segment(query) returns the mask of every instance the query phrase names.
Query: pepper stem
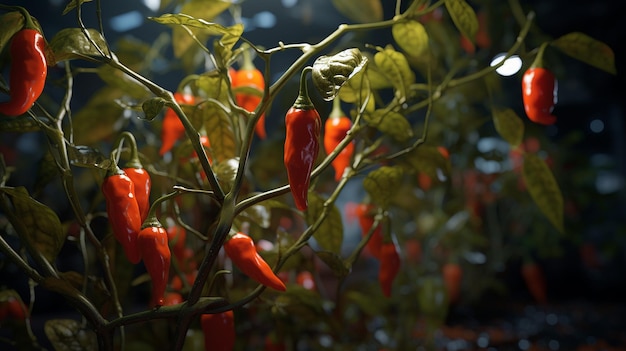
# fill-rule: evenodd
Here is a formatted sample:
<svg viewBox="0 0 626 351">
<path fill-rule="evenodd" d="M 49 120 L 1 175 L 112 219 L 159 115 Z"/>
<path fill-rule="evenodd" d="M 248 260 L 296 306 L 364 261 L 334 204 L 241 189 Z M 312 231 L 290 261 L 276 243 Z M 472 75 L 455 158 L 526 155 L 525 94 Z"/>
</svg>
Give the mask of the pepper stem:
<svg viewBox="0 0 626 351">
<path fill-rule="evenodd" d="M 549 43 L 545 42 L 539 47 L 537 55 L 530 68 L 543 68 L 543 58 L 545 50 Z"/>
<path fill-rule="evenodd" d="M 244 49 L 242 53 L 243 55 L 243 61 L 240 70 L 253 70 L 257 68 L 254 65 L 252 57 L 250 52 L 250 48 L 248 44 L 243 42 L 242 47 Z"/>
<path fill-rule="evenodd" d="M 182 193 L 178 190 L 175 191 L 162 196 L 153 202 L 149 210 L 148 214 L 141 227 L 143 229 L 147 227 L 163 227 L 163 226 L 156 216 L 156 211 L 159 207 L 161 203 L 174 197 Z"/>
<path fill-rule="evenodd" d="M 5 9 L 18 11 L 23 15 L 25 22 L 24 28 L 27 29 L 34 29 L 39 30 L 37 26 L 35 25 L 32 17 L 28 11 L 24 7 L 18 6 L 9 6 L 0 4 L 0 8 Z"/>
<path fill-rule="evenodd" d="M 118 136 L 113 145 L 116 146 L 115 148 L 118 160 L 121 153 L 120 151 L 123 145 L 124 140 L 128 141 L 130 145 L 130 156 L 125 165 L 132 168 L 143 169 L 143 166 L 138 156 L 138 150 L 136 140 L 133 134 L 127 131 L 124 131 Z"/>
<path fill-rule="evenodd" d="M 333 101 L 333 106 L 331 111 L 329 115 L 329 118 L 339 118 L 346 115 L 345 114 L 341 107 L 341 101 L 340 99 L 336 97 Z"/>
<path fill-rule="evenodd" d="M 301 74 L 300 83 L 299 94 L 292 107 L 299 109 L 314 109 L 314 106 L 308 94 L 307 79 L 307 74 L 314 69 L 310 66 L 308 66 L 303 69 Z"/>
</svg>

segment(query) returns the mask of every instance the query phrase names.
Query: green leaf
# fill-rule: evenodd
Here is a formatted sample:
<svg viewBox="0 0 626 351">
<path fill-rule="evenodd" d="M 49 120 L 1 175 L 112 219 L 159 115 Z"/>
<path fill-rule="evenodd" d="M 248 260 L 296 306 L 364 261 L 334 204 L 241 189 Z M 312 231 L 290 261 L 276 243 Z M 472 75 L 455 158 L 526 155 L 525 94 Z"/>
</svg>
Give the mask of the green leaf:
<svg viewBox="0 0 626 351">
<path fill-rule="evenodd" d="M 369 173 L 363 181 L 363 186 L 369 195 L 373 203 L 384 209 L 387 209 L 396 192 L 400 187 L 400 186 L 404 172 L 402 168 L 398 166 L 383 166 Z"/>
<path fill-rule="evenodd" d="M 432 178 L 437 179 L 439 178 L 439 173 L 446 177 L 450 172 L 450 161 L 445 157 L 442 154 L 436 146 L 426 145 L 422 144 L 404 156 L 400 160 L 403 165 L 414 171 L 424 173 Z"/>
<path fill-rule="evenodd" d="M 30 116 L 25 114 L 15 117 L 8 117 L 6 118 L 0 117 L 0 131 L 5 132 L 14 132 L 21 133 L 39 131 L 41 128 L 39 124 Z"/>
<path fill-rule="evenodd" d="M 114 101 L 123 97 L 124 93 L 119 89 L 108 87 L 104 87 L 93 94 L 85 106 L 74 115 L 72 121 L 74 129 L 75 144 L 92 144 L 109 137 L 115 132 L 115 124 L 122 115 L 123 109 Z"/>
<path fill-rule="evenodd" d="M 455 25 L 461 33 L 463 35 L 472 42 L 474 42 L 479 25 L 476 14 L 472 7 L 464 0 L 445 0 L 445 5 Z"/>
<path fill-rule="evenodd" d="M 213 102 L 209 101 L 199 105 L 194 114 L 200 114 L 204 121 L 203 125 L 209 139 L 213 156 L 218 163 L 236 157 L 236 143 L 232 125 L 229 116 L 220 106 Z"/>
<path fill-rule="evenodd" d="M 428 51 L 429 43 L 428 33 L 426 31 L 425 27 L 420 22 L 412 20 L 395 23 L 392 27 L 392 35 L 397 44 L 409 55 L 415 57 L 420 56 Z"/>
<path fill-rule="evenodd" d="M 371 112 L 375 110 L 375 98 L 371 91 L 367 73 L 369 69 L 362 70 L 349 79 L 339 90 L 338 97 L 343 101 L 356 104 L 360 108 L 367 98 L 367 105 L 365 111 Z"/>
<path fill-rule="evenodd" d="M 41 253 L 50 263 L 54 262 L 64 243 L 66 235 L 63 229 L 60 221 L 56 213 L 47 206 L 30 197 L 26 189 L 22 187 L 13 188 L 3 187 L 0 190 L 10 198 L 14 208 L 17 219 L 23 227 L 25 232 L 18 230 L 21 239 L 27 242 L 29 246 Z"/>
<path fill-rule="evenodd" d="M 75 8 L 77 7 L 77 2 L 78 4 L 78 6 L 82 6 L 82 3 L 94 1 L 92 0 L 69 0 L 69 1 L 62 13 L 62 15 L 65 15 Z"/>
<path fill-rule="evenodd" d="M 343 242 L 343 225 L 341 215 L 334 203 L 328 210 L 328 215 L 313 235 L 316 241 L 324 250 L 332 252 L 339 253 Z M 308 225 L 312 225 L 323 214 L 325 200 L 317 193 L 310 191 L 308 194 L 308 200 L 309 204 L 308 208 L 305 212 L 305 219 Z"/>
<path fill-rule="evenodd" d="M 91 350 L 95 350 L 98 348 L 98 344 L 96 335 L 91 329 L 82 326 L 80 322 L 69 319 L 50 319 L 45 322 L 44 329 L 46 335 L 56 351 L 68 351 Z"/>
<path fill-rule="evenodd" d="M 158 97 L 154 97 L 143 102 L 142 105 L 142 109 L 144 113 L 146 120 L 151 121 L 162 111 L 165 105 L 166 101 L 162 98 Z"/>
<path fill-rule="evenodd" d="M 368 23 L 380 21 L 383 19 L 383 8 L 380 0 L 332 0 L 332 3 L 339 12 L 353 21 L 359 23 Z"/>
<path fill-rule="evenodd" d="M 392 47 L 388 47 L 375 54 L 374 59 L 376 64 L 392 83 L 395 89 L 395 94 L 401 103 L 405 101 L 410 92 L 410 85 L 415 83 L 415 73 L 412 71 L 406 58 L 402 53 L 395 51 Z"/>
<path fill-rule="evenodd" d="M 138 99 L 142 99 L 147 98 L 151 94 L 147 87 L 132 77 L 121 71 L 109 65 L 102 65 L 97 69 L 97 73 L 100 78 L 110 86 L 121 90 L 132 97 Z"/>
<path fill-rule="evenodd" d="M 368 60 L 361 53 L 359 49 L 351 48 L 342 51 L 332 56 L 321 56 L 315 60 L 313 65 L 312 76 L 313 83 L 320 93 L 325 101 L 329 101 L 333 100 L 342 86 L 353 77 L 366 67 Z"/>
<path fill-rule="evenodd" d="M 563 214 L 563 198 L 559 187 L 551 171 L 545 162 L 536 154 L 526 153 L 524 155 L 523 174 L 524 180 L 531 196 L 538 207 L 560 233 L 564 233 Z"/>
<path fill-rule="evenodd" d="M 414 136 L 413 132 L 410 124 L 402 114 L 392 111 L 388 111 L 384 109 L 379 109 L 370 114 L 369 113 L 364 115 L 365 121 L 370 125 L 376 128 L 382 132 L 390 136 L 395 140 L 399 142 L 405 142 Z"/>
<path fill-rule="evenodd" d="M 69 145 L 67 149 L 69 159 L 72 165 L 81 167 L 90 168 L 108 169 L 111 164 L 111 160 L 103 154 L 98 150 L 94 148 L 89 146 L 79 145 Z"/>
<path fill-rule="evenodd" d="M 511 109 L 493 109 L 493 119 L 495 127 L 500 136 L 505 140 L 513 147 L 518 146 L 522 141 L 524 134 L 524 123 L 520 117 Z"/>
<path fill-rule="evenodd" d="M 16 33 L 22 29 L 24 25 L 24 18 L 22 14 L 18 11 L 13 11 L 7 13 L 0 16 L 0 52 L 2 52 L 4 48 L 10 41 L 15 33 Z"/>
<path fill-rule="evenodd" d="M 229 66 L 230 61 L 234 55 L 232 49 L 239 40 L 244 30 L 244 26 L 241 24 L 236 24 L 230 27 L 229 26 L 229 31 L 222 36 L 222 38 L 214 43 L 214 47 L 215 55 L 222 64 L 223 67 Z"/>
<path fill-rule="evenodd" d="M 210 71 L 199 76 L 196 82 L 197 88 L 204 92 L 207 97 L 220 101 L 225 106 L 229 106 L 229 91 L 230 87 L 228 81 L 221 76 L 217 71 Z"/>
<path fill-rule="evenodd" d="M 337 278 L 342 279 L 346 277 L 350 272 L 350 271 L 342 259 L 338 254 L 334 252 L 322 251 L 316 251 L 315 253 L 331 270 Z"/>
<path fill-rule="evenodd" d="M 54 53 L 54 58 L 56 62 L 49 63 L 50 67 L 57 62 L 74 59 L 84 59 L 91 60 L 91 57 L 101 57 L 101 53 L 97 48 L 101 49 L 104 54 L 110 54 L 107 42 L 97 30 L 88 28 L 87 33 L 97 47 L 92 44 L 80 28 L 67 28 L 59 31 L 50 41 L 48 45 L 49 49 Z"/>
<path fill-rule="evenodd" d="M 553 41 L 551 45 L 557 48 L 566 54 L 576 59 L 586 63 L 592 66 L 605 71 L 614 75 L 616 74 L 615 57 L 613 50 L 608 45 L 589 36 L 583 33 L 577 32 L 572 32 L 561 37 Z"/>
</svg>

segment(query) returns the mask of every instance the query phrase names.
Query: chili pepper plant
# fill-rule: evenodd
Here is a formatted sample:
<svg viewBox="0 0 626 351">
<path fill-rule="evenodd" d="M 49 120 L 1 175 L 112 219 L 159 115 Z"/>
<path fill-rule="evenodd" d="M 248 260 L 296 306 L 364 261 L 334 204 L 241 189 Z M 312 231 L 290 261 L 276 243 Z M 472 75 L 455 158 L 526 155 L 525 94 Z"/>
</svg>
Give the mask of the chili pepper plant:
<svg viewBox="0 0 626 351">
<path fill-rule="evenodd" d="M 487 54 L 500 51 L 521 57 L 525 69 L 559 72 L 557 58 L 564 54 L 614 74 L 613 52 L 607 45 L 577 31 L 555 39 L 533 34 L 536 14 L 513 0 L 487 6 L 464 0 L 397 0 L 392 13 L 383 12 L 383 1 L 332 1 L 348 21 L 315 41 L 285 42 L 279 35 L 262 46 L 249 39 L 243 19 L 247 2 L 175 0 L 145 19 L 161 31 L 153 42 L 125 37 L 112 41 L 100 25 L 107 1 L 74 1 L 56 15 L 76 18 L 73 28 L 42 27 L 26 8 L 0 5 L 0 50 L 6 52 L 0 90 L 0 131 L 5 135 L 36 135 L 43 143 L 32 182 L 27 182 L 14 150 L 3 146 L 0 161 L 1 266 L 18 268 L 29 283 L 2 282 L 0 323 L 18 337 L 0 342 L 23 350 L 50 344 L 57 350 L 80 344 L 81 349 L 258 350 L 267 342 L 274 349 L 362 349 L 368 347 L 405 350 L 431 344 L 450 304 L 476 301 L 493 281 L 497 269 L 475 258 L 485 256 L 496 262 L 532 254 L 537 247 L 529 244 L 507 256 L 501 246 L 513 242 L 486 235 L 485 213 L 497 201 L 514 198 L 553 237 L 565 231 L 564 198 L 557 180 L 558 157 L 526 146 L 525 141 L 538 136 L 547 123 L 559 123 L 556 78 L 515 78 L 524 91 L 514 92 L 521 104 L 508 106 L 496 70 L 506 61 L 490 66 Z M 494 138 L 502 148 L 493 152 L 500 171 L 489 173 L 474 166 L 482 155 L 476 149 L 476 135 Z M 71 313 L 43 320 L 43 334 L 32 330 L 30 322 L 40 309 L 40 296 L 52 296 Z M 84 82 L 95 79 L 101 83 L 84 102 L 75 98 Z M 290 53 L 294 60 L 277 68 L 273 59 Z M 178 76 L 176 85 L 160 83 L 165 73 Z M 543 140 L 544 151 L 554 146 Z M 454 281 L 447 272 L 455 266 Z M 73 256 L 72 265 L 60 263 Z M 470 288 L 463 279 L 474 279 Z"/>
</svg>

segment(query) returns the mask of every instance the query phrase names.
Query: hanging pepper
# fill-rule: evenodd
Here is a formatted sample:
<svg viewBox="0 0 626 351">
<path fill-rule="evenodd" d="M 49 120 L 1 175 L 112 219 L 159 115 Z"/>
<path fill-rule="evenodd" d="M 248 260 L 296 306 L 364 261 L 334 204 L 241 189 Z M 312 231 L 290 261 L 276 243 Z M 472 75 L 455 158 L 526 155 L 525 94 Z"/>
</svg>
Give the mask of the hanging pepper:
<svg viewBox="0 0 626 351">
<path fill-rule="evenodd" d="M 533 261 L 530 260 L 523 263 L 521 269 L 521 273 L 529 292 L 536 302 L 542 304 L 546 304 L 548 300 L 547 295 L 547 288 L 545 276 L 543 270 L 540 265 Z"/>
<path fill-rule="evenodd" d="M 150 307 L 162 306 L 164 303 L 164 296 L 169 277 L 171 254 L 168 242 L 168 237 L 166 231 L 155 216 L 152 213 L 142 226 L 142 228 L 137 237 L 137 244 L 146 269 L 151 278 L 152 284 L 152 292 L 151 296 Z"/>
<path fill-rule="evenodd" d="M 129 261 L 134 264 L 139 263 L 141 257 L 137 245 L 137 236 L 141 228 L 141 215 L 135 192 L 133 181 L 113 161 L 113 166 L 108 170 L 102 184 L 101 189 L 105 197 L 107 214 L 115 237 L 122 246 L 126 256 Z"/>
<path fill-rule="evenodd" d="M 238 71 L 234 71 L 231 77 L 231 83 L 233 88 L 243 88 L 264 91 L 265 85 L 264 77 L 261 71 L 254 66 L 248 50 L 243 51 L 243 63 L 241 67 Z M 252 93 L 240 92 L 234 94 L 237 105 L 243 108 L 249 112 L 254 112 L 262 100 L 261 96 Z M 259 138 L 264 139 L 267 137 L 265 126 L 265 114 L 263 113 L 259 118 L 255 126 L 255 132 Z"/>
<path fill-rule="evenodd" d="M 396 245 L 393 241 L 391 241 L 382 244 L 380 251 L 380 262 L 378 278 L 383 294 L 387 297 L 391 296 L 393 282 L 399 271 L 401 262 Z"/>
<path fill-rule="evenodd" d="M 206 351 L 231 351 L 234 349 L 235 339 L 234 312 L 231 310 L 213 314 L 201 314 L 201 327 L 203 331 Z"/>
<path fill-rule="evenodd" d="M 133 135 L 128 132 L 123 132 L 118 139 L 121 141 L 117 142 L 113 145 L 121 145 L 122 138 L 128 140 L 130 145 L 130 157 L 126 164 L 122 169 L 132 181 L 134 186 L 136 199 L 141 215 L 141 221 L 143 222 L 147 217 L 150 206 L 151 178 L 149 173 L 144 168 L 139 158 L 138 154 L 136 141 Z"/>
<path fill-rule="evenodd" d="M 37 30 L 30 15 L 24 8 L 16 7 L 23 15 L 25 19 L 25 27 L 11 37 L 10 49 L 11 65 L 9 82 L 10 88 L 10 100 L 5 102 L 0 103 L 0 113 L 9 116 L 17 116 L 25 113 L 30 109 L 41 94 L 43 90 L 47 75 L 47 62 L 45 54 L 45 40 L 41 33 Z"/>
<path fill-rule="evenodd" d="M 443 265 L 442 270 L 442 276 L 448 297 L 449 303 L 454 304 L 458 302 L 460 298 L 462 276 L 463 272 L 461 267 L 458 263 L 454 262 L 448 262 Z"/>
<path fill-rule="evenodd" d="M 324 134 L 324 147 L 327 154 L 331 154 L 346 136 L 352 125 L 351 119 L 345 116 L 345 115 L 341 109 L 340 100 L 336 98 L 333 103 L 333 109 L 330 114 L 325 123 Z M 345 169 L 349 166 L 352 155 L 354 151 L 354 143 L 350 142 L 336 157 L 331 163 L 335 171 L 335 180 L 339 181 L 343 175 Z"/>
<path fill-rule="evenodd" d="M 230 236 L 224 244 L 224 248 L 227 255 L 242 272 L 259 283 L 276 290 L 282 291 L 286 291 L 286 286 L 275 274 L 267 263 L 258 253 L 252 238 L 245 234 L 239 232 Z"/>
<path fill-rule="evenodd" d="M 185 128 L 175 112 L 171 108 L 167 108 L 163 118 L 161 133 L 162 144 L 159 153 L 162 157 L 166 153 L 171 150 L 174 145 L 179 139 L 185 135 Z M 194 95 L 177 92 L 173 94 L 175 99 L 178 104 L 186 104 L 191 105 L 195 103 L 195 99 Z"/>
<path fill-rule="evenodd" d="M 362 237 L 368 234 L 375 221 L 375 206 L 371 204 L 359 204 L 356 208 L 356 212 L 362 232 Z M 380 258 L 381 254 L 381 249 L 383 242 L 382 226 L 379 224 L 374 230 L 366 246 L 367 251 L 375 258 Z"/>
<path fill-rule="evenodd" d="M 551 114 L 558 99 L 558 83 L 554 75 L 548 70 L 542 67 L 543 61 L 543 53 L 546 46 L 542 45 L 539 50 L 537 56 L 529 69 L 523 74 L 522 83 L 522 94 L 525 112 L 529 119 L 537 124 L 550 125 L 556 123 L 556 117 Z"/>
<path fill-rule="evenodd" d="M 297 208 L 302 211 L 306 210 L 308 206 L 308 191 L 310 180 L 311 172 L 319 151 L 319 147 L 321 123 L 320 116 L 309 98 L 306 83 L 306 75 L 310 67 L 303 70 L 301 77 L 299 94 L 293 105 L 287 112 L 285 117 L 286 131 L 286 136 L 284 144 L 284 163 L 286 168 L 291 192 Z"/>
</svg>

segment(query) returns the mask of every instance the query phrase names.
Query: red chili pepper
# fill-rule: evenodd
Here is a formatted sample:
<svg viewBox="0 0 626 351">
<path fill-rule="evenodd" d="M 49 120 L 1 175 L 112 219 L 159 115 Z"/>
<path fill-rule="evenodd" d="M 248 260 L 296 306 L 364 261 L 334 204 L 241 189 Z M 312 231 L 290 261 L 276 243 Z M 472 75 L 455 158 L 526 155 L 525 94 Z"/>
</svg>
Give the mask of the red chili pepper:
<svg viewBox="0 0 626 351">
<path fill-rule="evenodd" d="M 165 294 L 164 299 L 163 306 L 169 306 L 179 304 L 185 301 L 181 294 L 177 292 L 169 292 Z"/>
<path fill-rule="evenodd" d="M 324 136 L 324 147 L 327 154 L 332 153 L 345 137 L 352 126 L 352 122 L 350 118 L 346 117 L 341 108 L 339 99 L 335 99 L 333 105 L 333 109 L 330 114 L 325 123 Z M 354 143 L 350 142 L 336 157 L 331 163 L 335 171 L 335 180 L 339 181 L 343 175 L 345 169 L 350 165 L 350 161 L 354 150 Z"/>
<path fill-rule="evenodd" d="M 149 173 L 142 167 L 128 166 L 123 169 L 123 170 L 132 181 L 134 185 L 137 203 L 139 207 L 140 213 L 140 218 L 142 222 L 147 218 L 148 212 L 150 208 L 150 202 L 151 180 Z"/>
<path fill-rule="evenodd" d="M 27 318 L 28 314 L 28 310 L 19 296 L 10 296 L 5 300 L 0 302 L 0 326 L 4 320 L 16 321 L 23 321 Z"/>
<path fill-rule="evenodd" d="M 244 59 L 242 66 L 238 71 L 234 71 L 231 77 L 231 83 L 233 88 L 250 88 L 263 91 L 265 87 L 265 83 L 263 73 L 255 67 L 249 54 L 246 50 L 243 55 Z M 262 97 L 254 94 L 241 92 L 235 94 L 236 104 L 250 112 L 254 111 L 258 106 L 262 100 Z M 255 126 L 255 132 L 259 138 L 264 139 L 267 137 L 265 126 L 265 114 L 263 113 L 259 118 Z"/>
<path fill-rule="evenodd" d="M 146 269 L 152 280 L 152 295 L 150 305 L 152 307 L 164 305 L 164 295 L 169 277 L 171 255 L 168 243 L 167 233 L 155 216 L 147 220 L 137 237 L 137 244 Z"/>
<path fill-rule="evenodd" d="M 162 156 L 169 151 L 179 139 L 185 135 L 185 128 L 175 112 L 171 108 L 167 108 L 163 118 L 161 133 L 162 144 L 159 153 Z M 178 104 L 187 104 L 191 105 L 195 103 L 195 98 L 193 95 L 176 92 L 173 96 Z"/>
<path fill-rule="evenodd" d="M 126 256 L 130 262 L 134 264 L 139 263 L 141 258 L 137 244 L 137 236 L 141 228 L 141 215 L 135 194 L 134 184 L 124 171 L 115 165 L 107 174 L 103 181 L 101 188 L 106 200 L 106 207 L 109 220 L 115 237 L 122 246 Z"/>
<path fill-rule="evenodd" d="M 462 277 L 463 273 L 461 266 L 457 263 L 449 262 L 444 264 L 442 268 L 442 275 L 444 284 L 447 292 L 448 298 L 449 303 L 453 304 L 457 302 L 460 298 L 461 286 Z"/>
<path fill-rule="evenodd" d="M 546 125 L 550 125 L 556 123 L 556 116 L 551 114 L 558 99 L 558 83 L 554 76 L 549 70 L 539 67 L 530 67 L 524 74 L 522 80 L 522 94 L 524 106 L 526 114 L 530 120 L 536 123 Z"/>
<path fill-rule="evenodd" d="M 231 351 L 234 349 L 236 334 L 235 336 L 234 315 L 232 310 L 213 314 L 201 314 L 201 325 L 204 335 L 206 351 Z"/>
<path fill-rule="evenodd" d="M 10 78 L 10 100 L 5 102 L 0 103 L 0 113 L 9 116 L 17 116 L 26 113 L 32 106 L 42 93 L 45 83 L 47 75 L 47 62 L 45 52 L 45 40 L 41 33 L 37 30 L 29 14 L 25 9 L 20 9 L 25 18 L 26 24 L 24 28 L 16 33 L 11 39 L 10 50 L 11 61 Z"/>
<path fill-rule="evenodd" d="M 299 95 L 293 105 L 287 112 L 285 117 L 286 131 L 286 136 L 284 144 L 284 163 L 286 168 L 291 192 L 297 208 L 302 211 L 306 210 L 308 206 L 308 191 L 311 173 L 313 166 L 319 152 L 321 121 L 320 116 L 309 98 L 306 85 L 306 75 L 307 69 L 302 74 Z"/>
<path fill-rule="evenodd" d="M 168 240 L 171 247 L 174 255 L 177 259 L 181 260 L 185 256 L 186 242 L 186 229 L 180 226 L 171 218 L 166 218 Z"/>
<path fill-rule="evenodd" d="M 375 206 L 371 204 L 358 204 L 356 210 L 356 212 L 362 232 L 362 236 L 367 235 L 375 221 Z M 374 230 L 366 246 L 366 250 L 375 258 L 380 258 L 381 254 L 381 249 L 383 242 L 382 226 L 379 224 Z"/>
<path fill-rule="evenodd" d="M 543 304 L 547 303 L 547 290 L 545 277 L 542 269 L 540 265 L 535 262 L 531 261 L 524 263 L 521 268 L 522 276 L 531 295 L 538 303 Z"/>
<path fill-rule="evenodd" d="M 378 278 L 383 294 L 387 297 L 391 296 L 393 282 L 400 269 L 401 262 L 395 242 L 391 241 L 390 242 L 382 244 L 380 252 L 380 265 Z"/>
<path fill-rule="evenodd" d="M 267 263 L 258 253 L 252 238 L 242 233 L 236 233 L 228 238 L 224 244 L 224 248 L 226 253 L 237 267 L 245 274 L 259 283 L 276 290 L 282 291 L 286 291 L 286 286 L 275 274 Z"/>
</svg>

